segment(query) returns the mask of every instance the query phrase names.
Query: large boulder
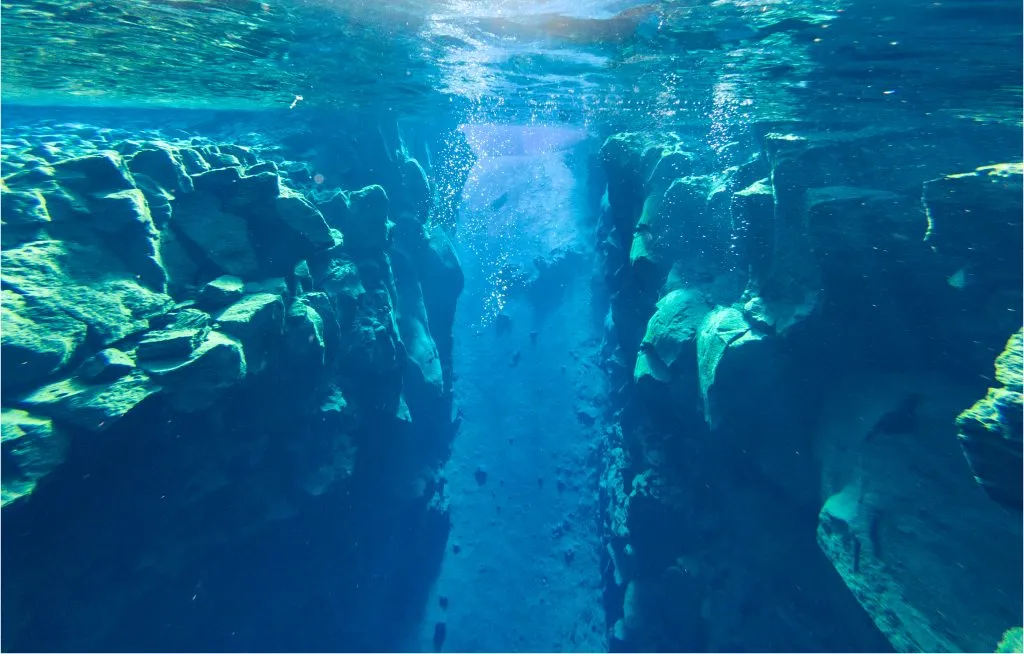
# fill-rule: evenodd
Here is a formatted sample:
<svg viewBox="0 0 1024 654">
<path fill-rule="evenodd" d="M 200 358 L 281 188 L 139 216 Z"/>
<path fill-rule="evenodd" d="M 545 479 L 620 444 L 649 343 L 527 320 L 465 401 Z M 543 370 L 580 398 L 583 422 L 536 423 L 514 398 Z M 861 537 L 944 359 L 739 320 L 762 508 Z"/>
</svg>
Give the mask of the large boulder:
<svg viewBox="0 0 1024 654">
<path fill-rule="evenodd" d="M 650 256 L 662 269 L 662 274 L 667 273 L 669 266 L 677 259 L 685 261 L 692 274 L 700 272 L 708 275 L 711 266 L 718 264 L 728 243 L 728 223 L 717 224 L 708 203 L 715 182 L 711 176 L 680 177 L 672 181 L 664 191 L 654 190 L 647 198 L 636 227 L 637 237 L 646 240 Z"/>
<path fill-rule="evenodd" d="M 66 379 L 42 387 L 22 399 L 21 403 L 38 413 L 48 416 L 57 421 L 90 431 L 105 431 L 160 389 L 146 374 L 136 371 L 109 383 L 89 384 L 75 378 Z"/>
<path fill-rule="evenodd" d="M 104 346 L 146 329 L 149 319 L 167 311 L 172 303 L 168 296 L 153 291 L 140 284 L 134 275 L 120 267 L 100 248 L 73 243 L 49 240 L 32 242 L 2 253 L 2 278 L 5 286 L 26 297 L 32 298 L 33 303 L 54 314 L 66 314 L 86 325 Z"/>
<path fill-rule="evenodd" d="M 165 396 L 172 407 L 182 411 L 191 412 L 206 408 L 215 403 L 223 392 L 241 382 L 246 377 L 247 363 L 242 346 L 238 341 L 217 331 L 208 331 L 199 346 L 186 358 L 171 361 L 165 360 L 140 364 L 165 388 Z"/>
<path fill-rule="evenodd" d="M 195 188 L 178 151 L 166 144 L 158 142 L 147 143 L 145 148 L 133 154 L 127 164 L 133 175 L 146 175 L 162 189 L 173 194 L 180 192 L 190 192 Z"/>
<path fill-rule="evenodd" d="M 182 234 L 202 253 L 211 264 L 224 273 L 244 278 L 255 276 L 258 270 L 258 263 L 245 219 L 222 210 L 220 200 L 212 193 L 198 190 L 198 184 L 196 192 L 179 196 L 173 203 L 172 226 Z"/>
<path fill-rule="evenodd" d="M 280 337 L 283 332 L 285 309 L 281 296 L 273 293 L 254 293 L 243 298 L 225 309 L 215 316 L 219 330 L 237 339 L 244 347 L 250 375 L 260 372 L 265 364 L 268 351 L 274 339 Z"/>
<path fill-rule="evenodd" d="M 85 323 L 54 307 L 47 307 L 13 290 L 3 289 L 0 310 L 0 329 L 4 337 L 0 341 L 0 363 L 2 367 L 5 391 L 29 388 L 64 367 L 71 359 L 86 337 L 87 328 Z"/>
<path fill-rule="evenodd" d="M 725 412 L 742 408 L 753 397 L 759 397 L 757 390 L 768 390 L 754 385 L 756 379 L 763 377 L 766 367 L 771 370 L 770 361 L 765 359 L 762 335 L 751 326 L 740 311 L 732 307 L 717 307 L 703 318 L 697 336 L 697 357 L 699 369 L 699 380 L 706 421 L 713 429 L 720 424 Z"/>
<path fill-rule="evenodd" d="M 212 310 L 220 309 L 241 299 L 244 294 L 245 283 L 240 278 L 229 275 L 223 275 L 203 285 L 196 299 L 197 305 L 205 309 Z"/>
<path fill-rule="evenodd" d="M 115 152 L 109 151 L 103 153 L 72 158 L 55 163 L 52 167 L 54 178 L 64 187 L 77 193 L 89 194 L 94 193 L 109 193 L 134 189 L 134 181 L 122 157 Z"/>
<path fill-rule="evenodd" d="M 656 311 L 648 323 L 637 359 L 634 377 L 638 384 L 648 378 L 660 382 L 667 383 L 684 371 L 696 371 L 696 338 L 701 322 L 710 308 L 697 290 L 679 289 L 669 293 L 658 302 Z"/>
<path fill-rule="evenodd" d="M 146 199 L 117 153 L 106 152 L 62 161 L 50 166 L 28 169 L 10 176 L 4 180 L 6 187 L 20 194 L 10 197 L 6 207 L 14 210 L 5 220 L 13 229 L 4 238 L 5 245 L 49 238 L 67 238 L 84 243 L 99 241 L 142 283 L 158 291 L 165 290 L 166 274 L 162 266 L 156 238 L 157 232 Z M 41 204 L 32 204 L 35 197 L 41 198 Z M 47 223 L 45 232 L 38 229 Z"/>
<path fill-rule="evenodd" d="M 284 189 L 275 200 L 275 209 L 278 217 L 302 242 L 304 252 L 303 257 L 317 251 L 329 248 L 335 245 L 335 238 L 321 213 L 298 193 Z"/>
</svg>

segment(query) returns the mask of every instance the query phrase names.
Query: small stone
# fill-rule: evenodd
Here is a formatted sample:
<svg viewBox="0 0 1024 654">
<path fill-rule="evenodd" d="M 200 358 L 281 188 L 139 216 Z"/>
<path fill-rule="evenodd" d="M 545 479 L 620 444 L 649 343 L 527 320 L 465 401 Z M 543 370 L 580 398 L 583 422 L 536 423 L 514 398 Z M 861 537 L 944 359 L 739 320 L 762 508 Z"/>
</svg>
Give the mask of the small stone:
<svg viewBox="0 0 1024 654">
<path fill-rule="evenodd" d="M 474 473 L 474 477 L 478 485 L 482 486 L 486 483 L 487 479 L 487 473 L 486 469 L 482 466 L 478 466 Z"/>
<path fill-rule="evenodd" d="M 440 608 L 445 609 L 447 609 L 449 605 L 449 600 L 447 596 L 440 596 L 439 599 L 439 604 Z"/>
</svg>

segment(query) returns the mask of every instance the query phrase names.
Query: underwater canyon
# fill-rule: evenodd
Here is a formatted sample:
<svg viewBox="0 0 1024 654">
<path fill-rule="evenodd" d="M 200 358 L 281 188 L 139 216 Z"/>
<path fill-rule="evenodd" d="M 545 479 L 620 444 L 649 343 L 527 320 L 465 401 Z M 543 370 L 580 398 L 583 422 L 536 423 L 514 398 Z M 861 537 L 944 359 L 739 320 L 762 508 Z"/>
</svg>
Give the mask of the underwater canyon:
<svg viewBox="0 0 1024 654">
<path fill-rule="evenodd" d="M 829 2 L 810 10 L 789 2 L 521 3 L 502 9 L 451 2 L 337 6 L 324 2 L 45 2 L 5 0 L 0 237 L 2 408 L 2 651 L 783 651 L 1020 651 L 1022 616 L 1022 156 L 1020 110 L 1020 25 L 1011 3 Z M 121 45 L 134 35 L 151 49 L 134 59 Z"/>
</svg>

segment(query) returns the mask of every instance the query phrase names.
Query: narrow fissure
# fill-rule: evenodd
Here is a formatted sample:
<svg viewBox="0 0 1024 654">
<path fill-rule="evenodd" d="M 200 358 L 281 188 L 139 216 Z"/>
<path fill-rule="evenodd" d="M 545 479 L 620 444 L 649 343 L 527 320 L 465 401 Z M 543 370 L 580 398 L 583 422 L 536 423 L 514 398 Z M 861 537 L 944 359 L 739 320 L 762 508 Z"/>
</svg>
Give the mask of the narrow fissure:
<svg viewBox="0 0 1024 654">
<path fill-rule="evenodd" d="M 1022 179 L 1019 9 L 999 0 L 695 2 L 400 0 L 223 3 L 27 0 L 3 4 L 4 85 L 0 196 L 2 502 L 0 651 L 620 652 L 733 651 L 1021 651 L 1022 593 Z"/>
<path fill-rule="evenodd" d="M 587 135 L 570 129 L 477 126 L 466 129 L 478 156 L 466 187 L 455 241 L 466 278 L 455 321 L 454 384 L 458 430 L 443 475 L 451 501 L 451 534 L 421 635 L 420 648 L 429 652 L 438 624 L 445 624 L 444 651 L 604 651 L 606 647 L 599 560 L 601 536 L 596 496 L 602 378 L 595 356 L 600 334 L 592 297 L 593 247 L 583 179 L 570 167 Z"/>
</svg>

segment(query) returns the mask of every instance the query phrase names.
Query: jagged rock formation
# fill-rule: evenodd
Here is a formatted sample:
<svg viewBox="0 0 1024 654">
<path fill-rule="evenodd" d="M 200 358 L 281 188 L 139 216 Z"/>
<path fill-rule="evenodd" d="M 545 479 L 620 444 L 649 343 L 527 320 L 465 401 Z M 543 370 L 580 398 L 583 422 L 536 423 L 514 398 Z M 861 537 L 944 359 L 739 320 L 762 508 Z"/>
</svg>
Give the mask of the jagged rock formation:
<svg viewBox="0 0 1024 654">
<path fill-rule="evenodd" d="M 445 541 L 447 518 L 443 481 L 436 476 L 451 434 L 451 324 L 463 277 L 446 231 L 427 217 L 433 198 L 432 181 L 414 157 L 403 155 L 388 186 L 312 193 L 314 182 L 289 175 L 287 161 L 269 161 L 238 145 L 101 138 L 74 142 L 71 157 L 56 144 L 5 151 L 3 188 L 3 384 L 4 638 L 12 649 L 329 649 L 387 647 L 376 622 L 404 620 Z M 166 604 L 184 584 L 183 600 L 212 602 L 214 620 L 228 620 L 232 610 L 273 615 L 264 632 L 192 636 L 180 607 Z M 248 565 L 289 570 L 313 585 L 297 590 L 281 579 L 245 598 L 226 580 Z M 310 562 L 274 563 L 273 543 L 304 539 Z M 415 558 L 396 554 L 397 534 L 422 541 Z M 306 634 L 283 633 L 296 610 L 310 626 Z M 275 606 L 273 592 L 286 593 L 292 608 Z M 235 563 L 207 566 L 235 553 Z M 394 570 L 385 580 L 373 570 Z M 312 617 L 301 606 L 319 605 Z"/>
<path fill-rule="evenodd" d="M 1008 341 L 1003 352 L 995 361 L 995 379 L 1002 387 L 989 389 L 985 397 L 957 416 L 960 442 L 969 461 L 977 482 L 995 500 L 1017 510 L 1022 506 L 1022 422 L 1022 375 L 1024 367 L 1024 333 L 1019 329 Z"/>
<path fill-rule="evenodd" d="M 614 647 L 626 650 L 679 651 L 755 649 L 989 651 L 1020 615 L 1020 520 L 979 492 L 957 444 L 955 418 L 972 397 L 1007 335 L 1020 327 L 1020 164 L 986 165 L 996 157 L 1020 156 L 999 145 L 998 130 L 941 135 L 948 146 L 926 156 L 885 130 L 764 132 L 723 159 L 684 134 L 616 133 L 600 149 L 604 191 L 596 233 L 609 295 L 603 363 L 615 389 L 602 485 L 609 569 L 606 596 Z M 961 440 L 979 480 L 992 496 L 1020 508 L 1020 395 L 1008 384 L 960 416 Z M 1019 369 L 1019 346 L 1011 343 L 999 369 Z M 884 148 L 886 165 L 868 164 Z M 1010 447 L 1014 457 L 995 456 Z"/>
</svg>

